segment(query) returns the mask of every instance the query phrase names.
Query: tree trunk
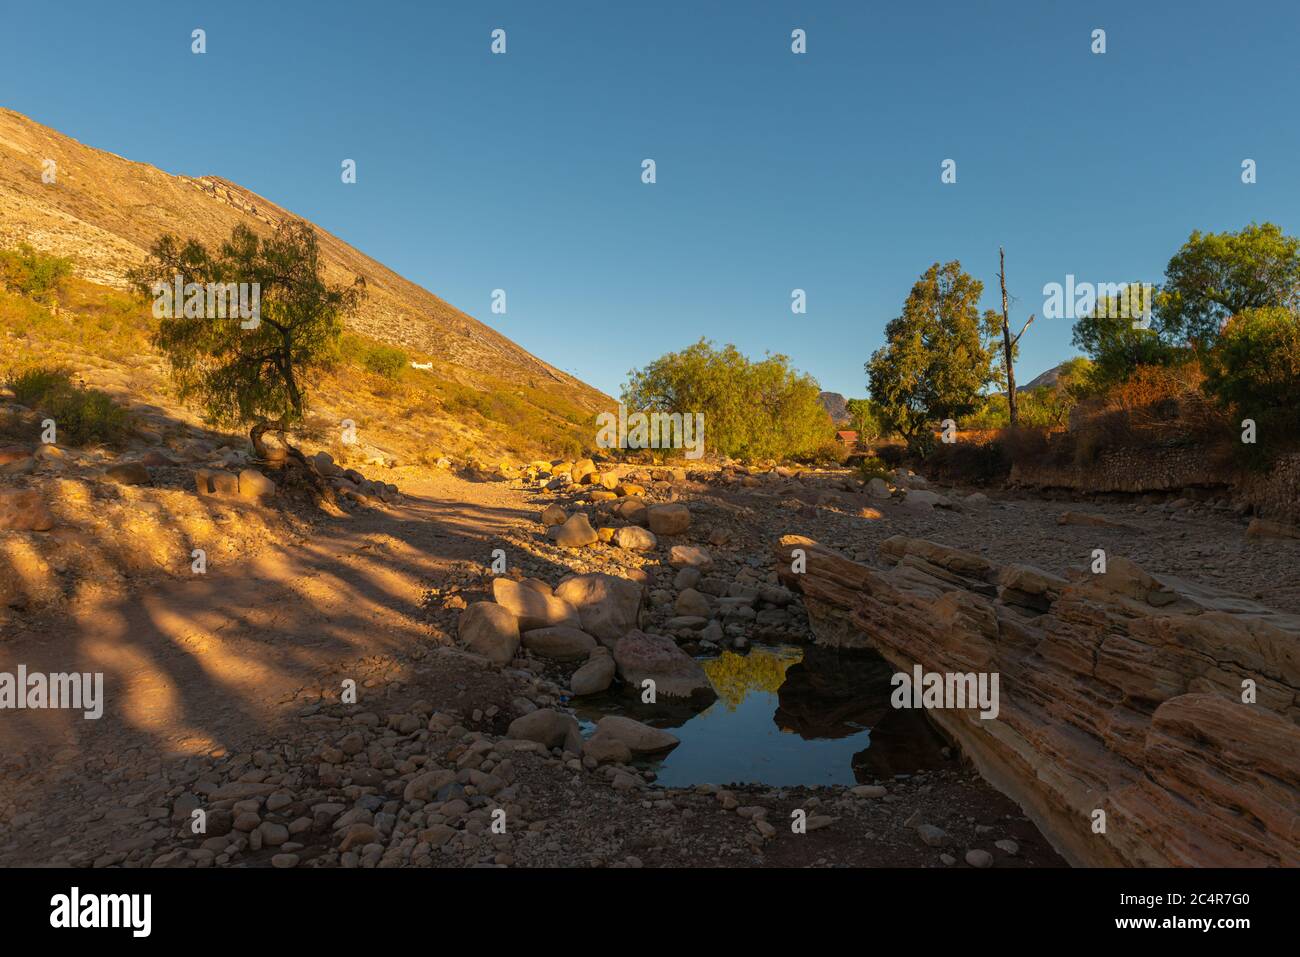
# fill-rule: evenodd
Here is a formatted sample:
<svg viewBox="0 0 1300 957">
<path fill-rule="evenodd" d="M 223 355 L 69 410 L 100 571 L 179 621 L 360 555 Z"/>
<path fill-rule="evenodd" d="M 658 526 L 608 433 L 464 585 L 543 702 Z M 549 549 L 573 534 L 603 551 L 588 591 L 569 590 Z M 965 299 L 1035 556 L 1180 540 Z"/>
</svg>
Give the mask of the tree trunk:
<svg viewBox="0 0 1300 957">
<path fill-rule="evenodd" d="M 286 450 L 291 449 L 287 442 L 282 439 L 287 427 L 286 421 L 282 418 L 275 420 L 259 420 L 251 427 L 249 435 L 256 456 L 261 460 L 266 461 L 269 457 L 269 450 L 263 441 L 264 434 L 268 432 L 276 432 L 280 434 L 284 445 Z"/>
<path fill-rule="evenodd" d="M 1008 394 L 1009 414 L 1010 426 L 1015 427 L 1018 423 L 1018 412 L 1013 360 L 1013 344 L 1009 328 L 1008 300 L 1005 279 L 1005 271 L 1004 250 L 1000 246 L 999 251 L 1000 269 L 999 273 L 1001 292 L 1005 364 Z"/>
</svg>

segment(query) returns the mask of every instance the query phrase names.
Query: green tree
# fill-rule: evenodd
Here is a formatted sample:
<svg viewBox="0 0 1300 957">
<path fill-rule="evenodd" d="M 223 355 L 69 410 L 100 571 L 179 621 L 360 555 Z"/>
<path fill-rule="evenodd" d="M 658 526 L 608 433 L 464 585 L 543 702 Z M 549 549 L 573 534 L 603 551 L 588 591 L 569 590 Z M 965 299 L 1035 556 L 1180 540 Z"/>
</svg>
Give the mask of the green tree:
<svg viewBox="0 0 1300 957">
<path fill-rule="evenodd" d="M 249 425 L 251 442 L 260 457 L 268 454 L 261 437 L 269 430 L 283 434 L 304 418 L 310 374 L 326 360 L 341 332 L 344 317 L 355 311 L 364 295 L 364 280 L 359 277 L 351 286 L 332 286 L 323 279 L 318 240 L 310 225 L 299 220 L 282 223 L 269 238 L 261 238 L 242 223 L 214 250 L 192 239 L 183 243 L 170 234 L 160 237 L 151 248 L 150 258 L 131 274 L 138 288 L 156 301 L 161 287 L 171 287 L 177 275 L 187 284 L 247 283 L 260 289 L 260 316 L 255 326 L 237 313 L 223 317 L 175 306 L 162 315 L 153 341 L 167 359 L 181 399 L 198 401 L 208 421 L 224 426 Z"/>
<path fill-rule="evenodd" d="M 819 386 L 813 378 L 790 367 L 788 356 L 770 354 L 760 361 L 751 361 L 730 344 L 719 349 L 703 338 L 683 351 L 665 354 L 640 370 L 631 370 L 621 398 L 631 411 L 704 414 L 707 449 L 737 458 L 807 457 L 823 449 L 833 437 L 833 423 L 819 400 Z"/>
<path fill-rule="evenodd" d="M 886 344 L 874 353 L 866 365 L 871 399 L 877 403 L 886 427 L 901 434 L 912 446 L 928 434 L 932 423 L 970 413 L 982 403 L 982 390 L 997 378 L 993 368 L 994 337 L 1001 334 L 1001 318 L 990 309 L 981 316 L 978 306 L 983 284 L 962 271 L 959 261 L 941 265 L 935 262 L 914 285 L 904 305 L 902 314 L 888 323 L 885 330 Z"/>
<path fill-rule="evenodd" d="M 1269 307 L 1295 308 L 1300 305 L 1300 239 L 1286 235 L 1273 223 L 1251 224 L 1237 232 L 1203 233 L 1195 230 L 1167 265 L 1164 284 L 1156 301 L 1156 310 L 1165 340 L 1212 346 L 1224 322 L 1248 310 Z"/>
<path fill-rule="evenodd" d="M 1300 428 L 1300 318 L 1290 309 L 1273 306 L 1246 310 L 1226 322 L 1214 348 L 1207 353 L 1202 364 L 1206 377 L 1203 388 L 1225 407 L 1240 415 L 1283 428 L 1293 437 Z"/>
<path fill-rule="evenodd" d="M 864 442 L 883 437 L 887 431 L 884 424 L 882 412 L 877 403 L 869 399 L 850 399 L 846 400 L 846 406 L 851 418 L 852 429 L 858 432 L 860 442 Z"/>
<path fill-rule="evenodd" d="M 1125 381 L 1138 367 L 1168 365 L 1185 358 L 1187 351 L 1174 343 L 1163 322 L 1155 315 L 1147 325 L 1139 319 L 1141 290 L 1135 285 L 1125 285 L 1116 297 L 1100 297 L 1089 314 L 1078 319 L 1073 327 L 1072 342 L 1092 360 L 1091 379 L 1099 388 Z"/>
</svg>

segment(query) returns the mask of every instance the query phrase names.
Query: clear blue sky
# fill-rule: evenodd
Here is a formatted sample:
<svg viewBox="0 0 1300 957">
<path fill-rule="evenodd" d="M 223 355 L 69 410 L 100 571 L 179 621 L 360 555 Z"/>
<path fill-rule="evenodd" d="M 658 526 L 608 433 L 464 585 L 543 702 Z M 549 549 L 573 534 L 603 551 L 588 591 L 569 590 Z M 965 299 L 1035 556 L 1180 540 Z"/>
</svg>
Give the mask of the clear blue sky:
<svg viewBox="0 0 1300 957">
<path fill-rule="evenodd" d="M 1159 280 L 1166 262 L 1192 229 L 1221 230 L 1268 219 L 1295 233 L 1300 205 L 1299 4 L 1204 2 L 675 2 L 211 2 L 95 3 L 7 3 L 0 24 L 0 102 L 84 142 L 175 173 L 223 175 L 312 220 L 562 368 L 615 395 L 630 368 L 705 336 L 752 354 L 783 351 L 830 390 L 865 395 L 864 364 L 916 278 L 931 262 L 957 259 L 986 285 L 984 305 L 995 306 L 998 244 L 1006 245 L 1015 318 L 1042 311 L 1042 286 L 1072 273 L 1084 281 Z M 1021 382 L 1071 354 L 1069 320 L 1038 320 L 1022 342 Z M 507 29 L 508 54 L 491 56 L 489 33 Z M 507 290 L 508 315 L 489 313 L 491 290 Z M 791 315 L 790 291 L 807 290 L 808 315 Z M 808 30 L 808 54 L 790 53 L 790 31 Z M 358 161 L 358 184 L 340 183 L 342 159 Z M 1258 161 L 1258 184 L 1240 183 L 1242 159 Z M 207 30 L 208 53 L 192 55 L 190 31 Z M 640 162 L 656 159 L 658 184 L 641 184 Z M 957 184 L 939 183 L 944 158 L 957 160 Z M 1107 30 L 1107 53 L 1091 54 L 1091 30 Z"/>
</svg>

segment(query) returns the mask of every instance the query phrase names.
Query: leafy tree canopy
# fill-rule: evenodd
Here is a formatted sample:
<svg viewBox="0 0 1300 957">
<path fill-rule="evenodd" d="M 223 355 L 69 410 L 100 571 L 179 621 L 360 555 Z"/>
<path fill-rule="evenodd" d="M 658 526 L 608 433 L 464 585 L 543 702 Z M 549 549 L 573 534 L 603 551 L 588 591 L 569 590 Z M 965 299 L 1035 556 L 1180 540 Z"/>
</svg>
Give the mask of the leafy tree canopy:
<svg viewBox="0 0 1300 957">
<path fill-rule="evenodd" d="M 181 398 L 198 402 L 208 420 L 220 425 L 251 425 L 253 445 L 262 453 L 261 436 L 266 430 L 284 431 L 303 419 L 307 398 L 307 384 L 312 370 L 326 360 L 341 331 L 344 317 L 355 311 L 364 295 L 364 281 L 359 278 L 350 286 L 333 286 L 323 279 L 318 240 L 310 225 L 299 220 L 282 223 L 269 238 L 261 238 L 242 223 L 214 250 L 193 239 L 183 242 L 168 234 L 155 241 L 148 260 L 131 275 L 141 292 L 157 300 L 161 286 L 172 287 L 177 275 L 184 284 L 248 284 L 259 289 L 260 311 L 256 325 L 232 309 L 222 316 L 173 304 L 160 319 L 154 342 L 167 359 Z"/>
<path fill-rule="evenodd" d="M 1180 342 L 1198 342 L 1205 346 L 1213 345 L 1225 320 L 1246 310 L 1275 306 L 1295 309 L 1300 303 L 1300 239 L 1286 235 L 1273 223 L 1251 224 L 1237 232 L 1207 233 L 1194 232 L 1168 263 L 1164 284 L 1155 305 L 1165 339 Z"/>
<path fill-rule="evenodd" d="M 833 423 L 819 400 L 819 386 L 813 378 L 792 368 L 785 355 L 768 355 L 761 361 L 751 361 L 730 344 L 719 349 L 703 338 L 686 349 L 659 357 L 641 370 L 631 370 L 622 398 L 629 410 L 704 414 L 706 447 L 734 458 L 799 458 L 813 455 L 826 447 L 833 435 Z"/>
<path fill-rule="evenodd" d="M 982 390 L 997 378 L 993 367 L 994 339 L 1001 331 L 1001 318 L 990 309 L 981 316 L 978 306 L 983 284 L 963 271 L 955 260 L 944 265 L 934 263 L 914 285 L 904 305 L 902 314 L 888 323 L 885 330 L 886 343 L 866 364 L 871 399 L 876 402 L 887 428 L 901 433 L 910 443 L 934 422 L 963 415 L 980 406 Z"/>
</svg>

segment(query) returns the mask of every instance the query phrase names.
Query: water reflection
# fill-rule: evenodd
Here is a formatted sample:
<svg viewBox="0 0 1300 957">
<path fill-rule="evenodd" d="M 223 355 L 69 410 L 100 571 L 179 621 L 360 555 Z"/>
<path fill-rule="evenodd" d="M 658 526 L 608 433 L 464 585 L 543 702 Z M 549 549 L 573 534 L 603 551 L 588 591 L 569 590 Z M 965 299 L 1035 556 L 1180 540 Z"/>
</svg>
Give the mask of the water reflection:
<svg viewBox="0 0 1300 957">
<path fill-rule="evenodd" d="M 895 710 L 889 705 L 891 667 L 874 653 L 779 645 L 755 645 L 745 656 L 731 651 L 701 662 L 719 697 L 703 711 L 662 699 L 655 705 L 643 705 L 631 690 L 575 702 L 586 733 L 603 714 L 621 713 L 675 733 L 683 743 L 665 757 L 652 763 L 664 785 L 759 783 L 777 786 L 858 783 L 940 766 L 946 762 L 940 750 L 944 744 L 920 712 Z"/>
</svg>

